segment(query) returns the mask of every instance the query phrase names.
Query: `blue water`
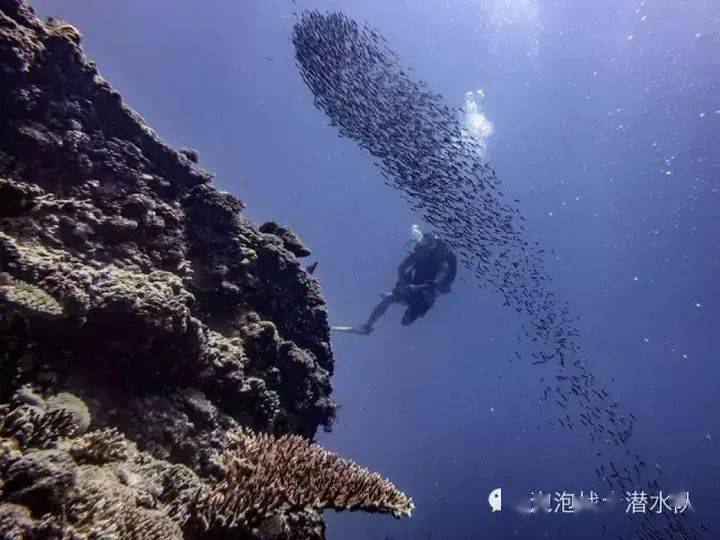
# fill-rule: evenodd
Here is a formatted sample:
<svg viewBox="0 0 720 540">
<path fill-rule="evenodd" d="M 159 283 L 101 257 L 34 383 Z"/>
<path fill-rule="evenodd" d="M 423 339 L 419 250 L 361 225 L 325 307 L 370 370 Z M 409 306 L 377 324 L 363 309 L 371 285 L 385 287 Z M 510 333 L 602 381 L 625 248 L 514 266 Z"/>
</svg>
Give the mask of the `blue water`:
<svg viewBox="0 0 720 540">
<path fill-rule="evenodd" d="M 297 73 L 291 39 L 294 9 L 313 8 L 339 10 L 378 29 L 415 76 L 460 108 L 468 91 L 483 90 L 482 110 L 495 129 L 487 141 L 487 156 L 510 198 L 519 198 L 530 236 L 548 250 L 547 266 L 555 293 L 578 315 L 582 353 L 625 412 L 638 417 L 630 447 L 644 457 L 664 491 L 689 491 L 693 505 L 692 524 L 703 523 L 720 536 L 720 332 L 720 17 L 717 1 L 659 2 L 562 0 L 410 1 L 208 1 L 39 1 L 33 2 L 41 15 L 61 15 L 82 29 L 86 49 L 106 77 L 170 144 L 198 148 L 201 165 L 217 173 L 217 185 L 247 201 L 247 215 L 258 222 L 272 218 L 293 227 L 310 245 L 333 323 L 361 322 L 393 280 L 413 223 L 420 222 L 354 142 L 338 138 Z M 624 503 L 605 514 L 525 515 L 512 508 L 536 490 L 607 493 L 595 474 L 603 444 L 547 424 L 553 412 L 539 400 L 545 368 L 512 358 L 522 322 L 491 289 L 480 289 L 474 275 L 461 272 L 453 291 L 412 327 L 400 327 L 401 309 L 391 309 L 371 337 L 333 335 L 336 360 L 335 396 L 342 406 L 334 432 L 317 436 L 319 443 L 386 475 L 415 499 L 416 511 L 409 521 L 374 515 L 327 512 L 329 539 L 592 538 L 629 536 L 639 520 L 626 517 Z M 503 487 L 504 511 L 492 514 L 486 501 L 489 490 Z"/>
</svg>

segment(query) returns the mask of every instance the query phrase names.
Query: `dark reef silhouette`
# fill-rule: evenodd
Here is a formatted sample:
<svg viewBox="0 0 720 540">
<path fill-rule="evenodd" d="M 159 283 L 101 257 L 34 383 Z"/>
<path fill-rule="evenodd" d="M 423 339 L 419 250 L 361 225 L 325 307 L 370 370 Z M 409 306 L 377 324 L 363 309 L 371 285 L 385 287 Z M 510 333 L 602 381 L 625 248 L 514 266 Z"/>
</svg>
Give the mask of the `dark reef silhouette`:
<svg viewBox="0 0 720 540">
<path fill-rule="evenodd" d="M 173 538 L 203 536 L 245 538 L 323 538 L 322 510 L 326 507 L 408 514 L 413 503 L 387 481 L 304 441 L 332 421 L 336 405 L 330 396 L 333 362 L 325 304 L 317 282 L 298 261 L 310 251 L 292 231 L 271 221 L 258 229 L 242 215 L 243 202 L 210 186 L 212 175 L 197 168 L 197 151 L 171 149 L 131 110 L 82 53 L 80 32 L 62 20 L 39 21 L 27 3 L 17 0 L 0 0 L 0 404 L 0 489 L 0 536 L 14 538 L 93 538 L 116 534 L 123 538 Z M 272 470 L 280 449 L 293 459 Z M 296 484 L 276 484 L 280 471 Z"/>
</svg>

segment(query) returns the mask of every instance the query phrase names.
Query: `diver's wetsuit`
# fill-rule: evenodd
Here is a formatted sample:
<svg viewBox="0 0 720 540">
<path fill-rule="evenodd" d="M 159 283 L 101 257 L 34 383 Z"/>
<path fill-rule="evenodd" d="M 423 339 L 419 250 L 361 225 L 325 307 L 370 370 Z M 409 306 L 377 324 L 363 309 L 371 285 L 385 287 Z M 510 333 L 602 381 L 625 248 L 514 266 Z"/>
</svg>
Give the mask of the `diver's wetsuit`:
<svg viewBox="0 0 720 540">
<path fill-rule="evenodd" d="M 381 301 L 374 309 L 365 325 L 359 327 L 368 334 L 372 331 L 374 323 L 385 313 L 389 306 L 395 303 L 400 303 L 408 306 L 402 318 L 402 325 L 408 325 L 426 314 L 433 305 L 438 294 L 445 294 L 450 292 L 451 285 L 455 280 L 457 269 L 457 259 L 449 247 L 441 240 L 433 235 L 425 234 L 417 244 L 413 252 L 403 261 L 398 269 L 398 282 L 391 293 L 386 293 Z"/>
</svg>

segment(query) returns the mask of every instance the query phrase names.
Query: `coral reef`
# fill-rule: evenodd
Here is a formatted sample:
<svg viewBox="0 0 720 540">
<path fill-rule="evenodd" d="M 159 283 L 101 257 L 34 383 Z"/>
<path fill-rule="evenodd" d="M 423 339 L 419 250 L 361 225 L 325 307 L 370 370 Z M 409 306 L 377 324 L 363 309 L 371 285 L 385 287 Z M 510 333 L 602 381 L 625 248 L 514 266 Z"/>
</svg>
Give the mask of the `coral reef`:
<svg viewBox="0 0 720 540">
<path fill-rule="evenodd" d="M 377 479 L 359 484 L 352 474 L 368 475 L 306 443 L 320 426 L 329 428 L 336 406 L 330 395 L 333 364 L 325 304 L 317 281 L 298 262 L 311 251 L 295 233 L 272 221 L 257 228 L 242 215 L 243 202 L 210 186 L 213 175 L 196 167 L 200 157 L 195 149 L 170 149 L 99 74 L 82 52 L 80 31 L 63 20 L 40 21 L 23 0 L 0 0 L 0 381 L 0 445 L 0 536 L 12 538 L 170 538 L 229 535 L 242 538 L 323 538 L 322 510 L 328 506 L 405 513 L 408 502 Z M 257 488 L 257 476 L 241 476 L 237 463 L 264 464 L 276 459 L 262 456 L 290 445 L 301 453 L 296 480 L 312 471 L 343 482 L 358 498 L 342 502 L 342 492 L 323 487 L 317 498 L 297 490 L 298 504 L 262 512 L 262 518 L 235 516 L 232 527 L 223 527 L 222 513 L 208 503 L 219 486 L 232 486 L 233 497 Z M 270 484 L 263 493 L 277 493 Z"/>
<path fill-rule="evenodd" d="M 303 270 L 297 258 L 310 252 L 293 232 L 272 222 L 262 232 L 242 216 L 243 202 L 210 186 L 211 174 L 196 168 L 197 151 L 170 149 L 119 97 L 81 52 L 79 31 L 62 20 L 38 21 L 27 4 L 14 0 L 0 1 L 0 70 L 2 74 L 0 128 L 0 344 L 4 353 L 0 399 L 6 400 L 21 385 L 30 383 L 44 392 L 72 391 L 87 402 L 99 426 L 114 426 L 133 436 L 140 445 L 196 468 L 205 465 L 228 429 L 241 425 L 278 434 L 295 433 L 311 438 L 318 426 L 330 424 L 335 405 L 330 397 L 333 362 L 328 336 L 327 315 L 317 281 Z M 23 313 L 30 324 L 17 319 Z"/>
<path fill-rule="evenodd" d="M 12 538 L 151 538 L 158 539 L 183 538 L 182 525 L 167 512 L 169 505 L 165 496 L 164 479 L 174 466 L 137 450 L 136 446 L 115 429 L 96 430 L 76 437 L 81 430 L 75 422 L 70 429 L 61 429 L 44 418 L 53 417 L 53 411 L 87 410 L 78 398 L 69 394 L 52 396 L 45 400 L 23 388 L 14 398 L 0 429 L 0 478 L 0 536 Z M 45 411 L 30 421 L 34 438 L 17 438 L 13 419 L 25 416 L 28 406 L 35 406 Z M 23 394 L 29 394 L 38 399 L 37 405 L 29 405 Z M 194 473 L 190 473 L 196 490 L 203 483 Z M 66 417 L 79 418 L 69 413 Z"/>
<path fill-rule="evenodd" d="M 3 422 L 0 426 L 0 434 L 13 437 L 23 444 L 31 444 L 42 447 L 46 447 L 51 445 L 60 438 L 83 434 L 90 424 L 90 414 L 85 404 L 74 395 L 66 393 L 61 393 L 53 396 L 46 401 L 26 387 L 21 389 L 13 396 L 16 407 L 4 415 Z"/>
<path fill-rule="evenodd" d="M 117 538 L 158 540 L 202 537 L 271 540 L 290 539 L 323 539 L 325 528 L 320 515 L 326 508 L 370 511 L 409 515 L 413 509 L 412 501 L 381 477 L 318 447 L 299 436 L 255 434 L 244 427 L 227 433 L 227 449 L 212 458 L 217 470 L 212 477 L 202 478 L 187 467 L 160 460 L 141 450 L 115 428 L 91 431 L 78 436 L 77 422 L 72 429 L 58 430 L 54 423 L 42 421 L 56 410 L 83 410 L 82 402 L 75 395 L 54 395 L 45 400 L 23 388 L 13 399 L 0 427 L 0 536 L 12 538 Z M 31 432 L 43 435 L 30 438 L 15 438 L 14 419 L 24 417 L 29 404 L 26 395 L 31 395 L 42 412 L 30 420 Z"/>
<path fill-rule="evenodd" d="M 61 304 L 51 296 L 38 287 L 12 278 L 7 274 L 0 274 L 0 297 L 8 308 L 13 308 L 32 315 L 60 316 L 63 312 L 63 308 Z"/>
<path fill-rule="evenodd" d="M 217 525 L 225 528 L 250 523 L 260 524 L 277 515 L 283 515 L 295 508 L 322 510 L 328 508 L 339 510 L 362 510 L 392 513 L 397 516 L 410 515 L 414 507 L 411 500 L 378 474 L 362 468 L 297 436 L 284 436 L 280 438 L 265 434 L 257 435 L 240 428 L 228 434 L 232 445 L 216 459 L 223 474 L 223 479 L 209 490 L 201 490 L 190 507 L 193 515 L 200 519 L 207 529 Z"/>
</svg>

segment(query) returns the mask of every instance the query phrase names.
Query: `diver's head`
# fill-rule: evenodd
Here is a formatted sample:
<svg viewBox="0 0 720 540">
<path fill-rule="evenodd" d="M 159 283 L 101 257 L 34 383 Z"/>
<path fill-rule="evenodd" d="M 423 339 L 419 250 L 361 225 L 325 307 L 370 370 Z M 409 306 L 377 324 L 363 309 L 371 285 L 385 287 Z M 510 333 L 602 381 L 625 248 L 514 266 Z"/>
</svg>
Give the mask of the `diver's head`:
<svg viewBox="0 0 720 540">
<path fill-rule="evenodd" d="M 440 241 L 439 237 L 434 233 L 424 233 L 421 238 L 417 241 L 416 248 L 419 252 L 424 253 L 428 253 L 433 251 L 438 245 Z"/>
<path fill-rule="evenodd" d="M 437 234 L 431 232 L 423 233 L 419 226 L 417 224 L 413 224 L 411 228 L 411 235 L 415 243 L 415 252 L 421 255 L 429 254 L 436 250 L 442 243 L 442 242 Z"/>
<path fill-rule="evenodd" d="M 417 224 L 413 224 L 411 227 L 411 236 L 413 240 L 417 243 L 421 240 L 423 236 L 423 232 Z"/>
</svg>

